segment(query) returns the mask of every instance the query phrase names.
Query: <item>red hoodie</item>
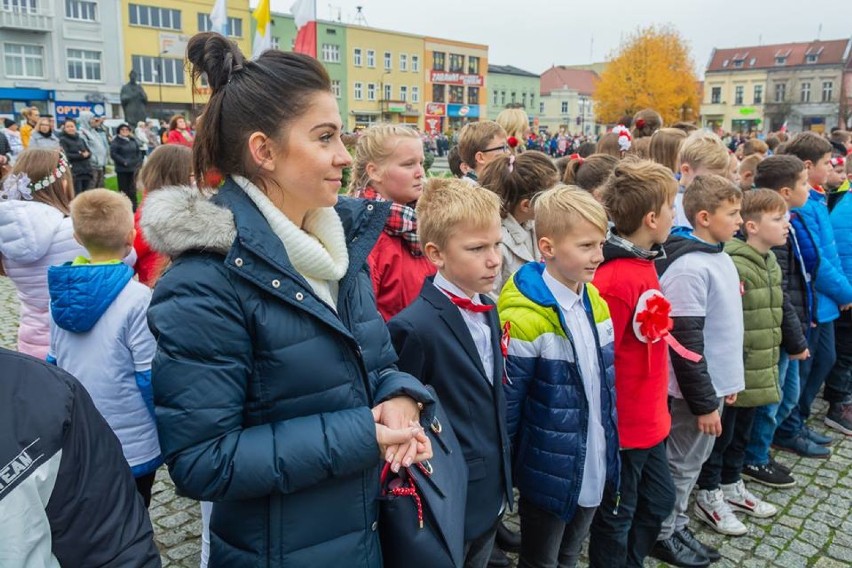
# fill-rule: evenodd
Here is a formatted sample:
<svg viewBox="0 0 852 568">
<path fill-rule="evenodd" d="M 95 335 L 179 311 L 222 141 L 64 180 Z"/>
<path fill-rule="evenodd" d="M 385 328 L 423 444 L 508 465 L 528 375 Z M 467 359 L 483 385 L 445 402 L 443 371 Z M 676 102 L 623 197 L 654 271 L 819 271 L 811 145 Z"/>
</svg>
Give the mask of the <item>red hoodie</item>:
<svg viewBox="0 0 852 568">
<path fill-rule="evenodd" d="M 134 270 L 138 277 L 140 282 L 152 288 L 165 267 L 168 263 L 168 257 L 160 254 L 151 249 L 145 238 L 139 222 L 142 210 L 142 205 L 137 210 L 134 217 L 136 232 L 135 240 L 133 245 L 137 255 L 137 260 L 134 266 Z"/>
<path fill-rule="evenodd" d="M 609 306 L 615 334 L 615 384 L 617 405 L 619 438 L 622 449 L 646 449 L 657 445 L 668 436 L 672 424 L 667 402 L 669 373 L 667 344 L 662 340 L 649 344 L 638 340 L 633 328 L 633 319 L 640 296 L 648 290 L 660 290 L 660 285 L 653 261 L 635 257 L 631 258 L 623 257 L 607 261 L 598 268 L 593 283 Z"/>
<path fill-rule="evenodd" d="M 413 302 L 418 296 L 427 277 L 435 274 L 438 270 L 425 255 L 413 256 L 408 250 L 402 238 L 389 235 L 383 231 L 368 258 L 378 309 L 386 322 Z"/>
</svg>

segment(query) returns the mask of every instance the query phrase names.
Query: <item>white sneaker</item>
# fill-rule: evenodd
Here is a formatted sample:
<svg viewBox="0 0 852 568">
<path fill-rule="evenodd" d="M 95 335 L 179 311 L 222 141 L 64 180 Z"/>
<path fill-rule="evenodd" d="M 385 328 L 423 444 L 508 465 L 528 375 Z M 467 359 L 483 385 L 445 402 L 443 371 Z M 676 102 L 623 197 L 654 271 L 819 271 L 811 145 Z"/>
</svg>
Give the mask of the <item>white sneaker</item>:
<svg viewBox="0 0 852 568">
<path fill-rule="evenodd" d="M 734 514 L 731 508 L 726 501 L 722 490 L 697 490 L 694 511 L 697 517 L 718 532 L 725 535 L 740 536 L 748 532 L 747 528 Z"/>
<path fill-rule="evenodd" d="M 778 511 L 774 505 L 761 500 L 751 493 L 745 486 L 743 481 L 740 480 L 732 484 L 723 484 L 720 486 L 723 493 L 725 501 L 730 505 L 733 510 L 745 513 L 756 518 L 767 518 L 776 515 Z"/>
</svg>

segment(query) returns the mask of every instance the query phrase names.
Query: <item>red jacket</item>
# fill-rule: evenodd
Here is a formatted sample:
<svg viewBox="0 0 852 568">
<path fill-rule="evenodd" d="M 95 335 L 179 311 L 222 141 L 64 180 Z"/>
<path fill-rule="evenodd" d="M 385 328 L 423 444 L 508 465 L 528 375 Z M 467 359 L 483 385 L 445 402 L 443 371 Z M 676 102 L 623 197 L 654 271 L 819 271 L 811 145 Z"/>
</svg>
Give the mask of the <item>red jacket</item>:
<svg viewBox="0 0 852 568">
<path fill-rule="evenodd" d="M 142 207 L 140 206 L 135 213 L 134 219 L 135 221 L 136 235 L 133 245 L 137 255 L 137 260 L 134 267 L 135 272 L 140 282 L 152 288 L 165 267 L 168 263 L 169 259 L 165 256 L 152 250 L 146 241 L 139 222 L 141 217 Z"/>
<path fill-rule="evenodd" d="M 177 129 L 168 131 L 167 144 L 176 144 L 185 146 L 192 149 L 194 139 L 189 131 L 185 131 L 183 132 Z M 187 132 L 185 137 L 184 132 Z"/>
<path fill-rule="evenodd" d="M 402 238 L 394 237 L 382 232 L 368 258 L 368 263 L 376 297 L 378 310 L 386 322 L 405 308 L 417 298 L 427 277 L 435 274 L 438 270 L 425 256 L 413 257 L 406 247 Z"/>
<path fill-rule="evenodd" d="M 671 426 L 671 418 L 667 404 L 669 371 L 667 344 L 661 340 L 651 344 L 640 341 L 634 332 L 633 325 L 634 316 L 640 296 L 650 289 L 659 290 L 660 285 L 653 261 L 637 258 L 616 258 L 601 265 L 596 272 L 593 283 L 609 306 L 615 334 L 615 383 L 620 444 L 623 449 L 646 449 L 657 445 L 668 436 Z"/>
</svg>

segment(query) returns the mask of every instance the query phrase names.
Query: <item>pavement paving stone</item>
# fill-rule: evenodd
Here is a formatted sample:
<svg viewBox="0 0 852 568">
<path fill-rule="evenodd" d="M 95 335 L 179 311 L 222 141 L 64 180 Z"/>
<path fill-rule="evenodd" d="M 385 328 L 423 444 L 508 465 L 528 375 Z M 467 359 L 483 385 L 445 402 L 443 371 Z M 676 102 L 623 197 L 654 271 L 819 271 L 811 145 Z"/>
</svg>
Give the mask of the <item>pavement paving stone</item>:
<svg viewBox="0 0 852 568">
<path fill-rule="evenodd" d="M 776 566 L 787 568 L 850 568 L 852 562 L 852 438 L 845 438 L 825 428 L 822 422 L 827 405 L 818 398 L 810 424 L 815 430 L 835 436 L 830 460 L 810 460 L 779 451 L 774 458 L 792 469 L 798 485 L 788 489 L 773 489 L 747 481 L 748 488 L 757 496 L 777 506 L 780 514 L 770 519 L 741 518 L 749 527 L 749 533 L 742 537 L 727 537 L 716 533 L 701 523 L 692 520 L 690 526 L 702 541 L 717 547 L 723 555 L 722 560 L 712 566 L 720 568 L 762 568 Z M 152 490 L 152 504 L 149 510 L 164 568 L 196 568 L 200 559 L 200 506 L 192 500 L 175 494 L 174 487 L 164 466 L 158 471 Z M 15 349 L 19 306 L 13 287 L 7 278 L 0 277 L 0 346 Z M 507 514 L 506 522 L 514 530 L 518 530 L 517 512 Z M 650 559 L 645 562 L 646 568 L 664 567 L 662 563 Z M 586 566 L 584 555 L 580 566 Z"/>
</svg>

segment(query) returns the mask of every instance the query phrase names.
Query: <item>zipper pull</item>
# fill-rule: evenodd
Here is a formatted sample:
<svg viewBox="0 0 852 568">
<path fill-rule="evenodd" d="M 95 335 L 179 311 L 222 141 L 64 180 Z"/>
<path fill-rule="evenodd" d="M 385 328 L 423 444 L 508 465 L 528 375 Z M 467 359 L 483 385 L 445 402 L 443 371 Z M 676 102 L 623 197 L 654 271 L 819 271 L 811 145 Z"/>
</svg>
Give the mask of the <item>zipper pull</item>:
<svg viewBox="0 0 852 568">
<path fill-rule="evenodd" d="M 617 492 L 616 497 L 615 507 L 613 510 L 613 515 L 617 516 L 618 515 L 618 511 L 620 504 L 621 496 L 620 492 L 621 491 Z"/>
</svg>

